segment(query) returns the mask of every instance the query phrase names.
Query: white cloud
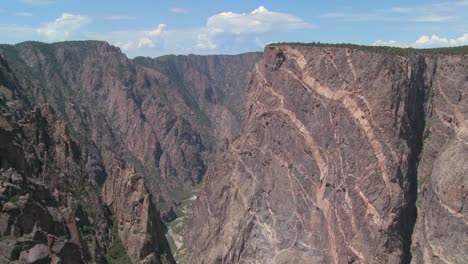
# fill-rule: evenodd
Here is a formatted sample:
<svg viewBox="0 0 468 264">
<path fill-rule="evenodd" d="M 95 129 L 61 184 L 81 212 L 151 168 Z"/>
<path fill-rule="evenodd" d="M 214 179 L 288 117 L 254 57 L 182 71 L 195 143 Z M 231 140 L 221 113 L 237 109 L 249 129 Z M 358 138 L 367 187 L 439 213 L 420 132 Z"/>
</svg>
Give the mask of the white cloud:
<svg viewBox="0 0 468 264">
<path fill-rule="evenodd" d="M 216 28 L 212 30 L 203 30 L 204 32 L 199 33 L 197 36 L 197 42 L 196 47 L 202 49 L 213 49 L 217 48 L 217 46 L 213 41 L 214 36 L 216 36 L 218 34 L 223 32 L 223 30 L 221 29 L 216 29 Z"/>
<path fill-rule="evenodd" d="M 27 17 L 31 17 L 32 15 L 32 13 L 28 12 L 19 12 L 15 13 L 16 16 Z"/>
<path fill-rule="evenodd" d="M 123 50 L 125 51 L 130 49 L 135 46 L 133 41 L 129 41 L 123 42 L 118 41 L 112 44 L 116 45 L 115 46 L 119 47 Z"/>
<path fill-rule="evenodd" d="M 459 38 L 455 39 L 449 39 L 445 37 L 441 37 L 436 35 L 428 36 L 424 35 L 417 39 L 414 44 L 416 46 L 452 46 L 468 44 L 468 34 L 465 34 Z"/>
<path fill-rule="evenodd" d="M 26 26 L 22 31 L 14 30 L 15 25 L 7 25 L 3 30 L 0 26 L 0 33 L 7 32 L 8 42 L 17 42 L 17 40 L 31 39 L 51 42 L 72 39 L 92 39 L 103 40 L 119 47 L 131 56 L 144 54 L 149 55 L 175 53 L 179 54 L 196 53 L 200 54 L 219 53 L 238 53 L 261 47 L 265 37 L 270 37 L 278 32 L 286 32 L 303 29 L 309 29 L 313 27 L 301 18 L 290 14 L 270 11 L 261 6 L 249 13 L 224 12 L 208 17 L 204 26 L 188 28 L 168 29 L 167 25 L 162 23 L 153 28 L 137 30 L 128 30 L 104 32 L 85 31 L 85 26 L 91 22 L 91 18 L 86 16 L 66 13 L 55 20 L 38 26 Z M 133 19 L 130 15 L 114 14 L 107 16 L 101 16 L 100 19 L 118 20 Z M 51 0 L 38 0 L 47 2 Z"/>
<path fill-rule="evenodd" d="M 152 29 L 133 31 L 128 30 L 103 33 L 93 32 L 88 32 L 86 36 L 89 38 L 105 40 L 119 47 L 123 50 L 130 56 L 140 55 L 144 54 L 149 55 L 159 55 L 171 53 L 181 54 L 194 53 L 202 54 L 219 53 L 238 53 L 260 48 L 264 42 L 263 38 L 277 34 L 276 32 L 286 33 L 290 31 L 313 28 L 314 26 L 305 22 L 302 18 L 286 13 L 272 12 L 262 6 L 248 13 L 223 12 L 207 18 L 205 25 L 200 27 L 169 29 L 167 25 L 162 23 Z"/>
<path fill-rule="evenodd" d="M 181 14 L 187 14 L 188 12 L 188 10 L 184 8 L 180 8 L 176 7 L 175 8 L 171 8 L 170 11 L 174 13 Z"/>
<path fill-rule="evenodd" d="M 51 41 L 62 41 L 71 38 L 73 33 L 85 25 L 90 23 L 91 19 L 85 16 L 64 13 L 61 17 L 50 23 L 46 24 L 43 26 L 38 28 L 37 31 L 38 34 L 45 37 Z"/>
<path fill-rule="evenodd" d="M 151 37 L 157 36 L 161 35 L 164 30 L 165 29 L 167 25 L 165 24 L 159 24 L 156 29 L 153 30 L 148 33 L 147 35 Z"/>
<path fill-rule="evenodd" d="M 141 37 L 137 46 L 139 48 L 145 47 L 154 48 L 155 46 L 154 42 L 149 38 L 147 37 L 143 37 L 142 39 Z"/>
<path fill-rule="evenodd" d="M 102 39 L 107 41 L 111 43 L 116 46 L 120 47 L 121 49 L 126 51 L 135 49 L 146 48 L 152 48 L 156 47 L 157 43 L 161 41 L 161 38 L 164 33 L 167 26 L 166 24 L 159 24 L 156 28 L 152 30 L 131 32 L 128 31 L 112 32 L 104 35 L 100 34 L 90 34 L 89 37 L 97 39 Z"/>
<path fill-rule="evenodd" d="M 243 13 L 224 12 L 211 16 L 207 21 L 206 25 L 197 36 L 198 42 L 197 47 L 202 48 L 213 49 L 217 47 L 214 40 L 215 37 L 223 33 L 232 34 L 254 34 L 272 32 L 289 31 L 301 29 L 312 28 L 313 26 L 307 23 L 301 18 L 290 14 L 270 11 L 261 6 L 247 14 Z"/>
<path fill-rule="evenodd" d="M 280 31 L 310 28 L 310 24 L 305 23 L 303 19 L 290 14 L 269 11 L 265 7 L 261 6 L 250 13 L 246 14 L 242 13 L 242 14 L 230 12 L 224 12 L 210 17 L 207 22 L 207 28 L 216 29 L 220 29 L 224 31 L 236 34 L 249 33 L 261 33 L 275 31 Z"/>
<path fill-rule="evenodd" d="M 394 40 L 385 41 L 379 40 L 376 41 L 371 45 L 376 46 L 400 46 L 398 42 Z"/>
<path fill-rule="evenodd" d="M 52 0 L 19 0 L 19 1 L 27 4 L 36 5 L 45 5 L 54 3 L 54 1 Z"/>
<path fill-rule="evenodd" d="M 412 43 L 408 43 L 400 42 L 393 40 L 387 41 L 379 40 L 375 41 L 372 45 L 379 46 L 387 46 L 410 47 L 421 48 L 440 47 L 444 47 L 457 46 L 468 45 L 468 33 L 464 33 L 461 37 L 455 38 L 449 38 L 436 35 L 430 35 L 432 36 L 424 35 L 421 36 Z"/>
<path fill-rule="evenodd" d="M 105 16 L 104 19 L 107 20 L 131 20 L 136 19 L 135 17 L 126 15 L 113 15 L 109 16 Z"/>
</svg>

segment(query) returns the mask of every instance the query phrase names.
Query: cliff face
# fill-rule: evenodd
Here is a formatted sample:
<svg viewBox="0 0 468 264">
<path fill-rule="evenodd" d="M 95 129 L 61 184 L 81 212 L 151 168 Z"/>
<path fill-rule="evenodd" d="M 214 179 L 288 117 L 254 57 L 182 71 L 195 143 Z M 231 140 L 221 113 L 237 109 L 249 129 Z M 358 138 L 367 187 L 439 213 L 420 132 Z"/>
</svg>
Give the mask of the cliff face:
<svg viewBox="0 0 468 264">
<path fill-rule="evenodd" d="M 5 263 L 60 263 L 68 263 L 105 262 L 105 251 L 111 246 L 113 238 L 109 232 L 111 224 L 110 215 L 99 196 L 96 185 L 89 181 L 98 171 L 101 160 L 92 158 L 97 150 L 91 147 L 80 146 L 70 137 L 66 124 L 58 118 L 54 110 L 49 106 L 31 108 L 28 100 L 24 96 L 24 91 L 18 82 L 6 61 L 0 55 L 0 144 L 0 205 L 2 209 L 0 215 L 0 262 Z M 96 165 L 89 167 L 89 161 Z"/>
<path fill-rule="evenodd" d="M 140 57 L 130 61 L 119 49 L 102 42 L 89 41 L 48 44 L 31 42 L 0 47 L 0 262 L 53 263 L 103 263 L 115 261 L 138 263 L 175 263 L 169 244 L 183 263 L 191 254 L 191 263 L 460 263 L 467 262 L 467 165 L 468 55 L 421 54 L 400 56 L 354 48 L 284 45 L 268 46 L 261 61 L 258 53 L 229 56 L 166 56 L 154 59 Z M 174 241 L 166 241 L 164 221 L 183 216 L 168 225 Z M 189 208 L 202 177 L 203 183 L 192 215 Z"/>
<path fill-rule="evenodd" d="M 465 118 L 468 105 L 466 101 L 468 63 L 466 55 L 417 55 L 404 57 L 344 48 L 293 46 L 267 46 L 263 59 L 257 63 L 245 99 L 240 137 L 221 152 L 213 166 L 209 168 L 196 204 L 192 232 L 192 263 L 407 263 L 412 259 L 413 263 L 466 262 L 466 233 L 465 188 L 467 180 Z M 450 225 L 441 227 L 439 220 Z M 417 219 L 416 232 L 411 236 Z"/>
<path fill-rule="evenodd" d="M 26 113 L 35 106 L 47 104 L 61 128 L 74 147 L 69 147 L 59 142 L 60 148 L 56 148 L 57 157 L 51 158 L 59 163 L 72 153 L 76 153 L 75 162 L 80 170 L 71 172 L 76 182 L 58 184 L 56 178 L 45 181 L 43 187 L 52 191 L 56 188 L 74 190 L 88 180 L 96 199 L 103 202 L 104 209 L 96 208 L 93 203 L 82 202 L 83 207 L 104 211 L 109 209 L 116 215 L 113 223 L 103 227 L 101 231 L 110 233 L 111 226 L 117 226 L 118 234 L 133 263 L 173 263 L 157 206 L 163 210 L 170 210 L 193 189 L 193 185 L 201 181 L 211 154 L 217 143 L 213 123 L 221 122 L 228 124 L 238 122 L 239 110 L 228 105 L 235 98 L 241 101 L 249 70 L 260 54 L 220 57 L 216 56 L 191 58 L 179 57 L 168 57 L 149 65 L 130 60 L 118 49 L 103 42 L 86 41 L 50 44 L 27 42 L 16 45 L 1 45 L 0 50 L 3 67 L 0 71 L 5 80 L 2 90 L 2 102 L 9 107 L 20 103 Z M 18 109 L 10 107 L 1 113 L 19 123 Z M 20 160 L 12 165 L 10 154 L 1 159 L 6 167 L 21 168 Z M 112 234 L 105 238 L 105 246 L 98 250 L 101 255 L 109 251 L 107 247 L 113 239 Z M 40 173 L 35 172 L 26 175 L 27 179 L 41 177 Z M 224 74 L 218 74 L 218 70 L 204 72 L 208 69 L 221 69 Z M 226 103 L 220 96 L 228 92 Z M 48 147 L 54 146 L 50 141 L 42 143 Z M 15 93 L 21 94 L 21 98 L 12 99 Z M 221 86 L 228 78 L 230 86 Z M 5 147 L 13 143 L 5 138 Z M 57 167 L 57 174 L 62 173 L 63 167 Z M 25 153 L 12 155 L 20 159 Z M 179 75 L 183 72 L 191 72 L 187 76 Z M 30 166 L 37 170 L 38 164 Z M 32 146 L 41 142 L 32 141 Z M 110 212 L 106 217 L 111 222 Z M 19 87 L 14 92 L 12 86 Z M 224 131 L 232 131 L 228 126 Z M 205 64 L 205 68 L 197 67 Z M 62 166 L 69 166 L 62 162 Z"/>
<path fill-rule="evenodd" d="M 133 60 L 140 64 L 154 69 L 169 77 L 172 81 L 178 85 L 178 89 L 186 94 L 193 102 L 192 111 L 200 111 L 209 119 L 208 129 L 203 128 L 206 134 L 201 136 L 207 138 L 207 147 L 212 148 L 214 143 L 220 143 L 225 144 L 226 140 L 230 141 L 238 135 L 240 126 L 242 105 L 244 100 L 245 92 L 248 82 L 251 78 L 250 74 L 255 64 L 261 57 L 261 53 L 246 53 L 238 55 L 226 55 L 204 56 L 191 55 L 187 56 L 176 56 L 172 55 L 160 57 L 153 59 L 139 57 Z"/>
<path fill-rule="evenodd" d="M 458 56 L 442 57 L 427 59 L 427 63 L 431 65 L 434 72 L 430 88 L 430 94 L 426 106 L 426 124 L 424 132 L 424 142 L 418 169 L 418 217 L 413 240 L 412 250 L 413 256 L 412 263 L 463 263 L 468 262 L 468 256 L 466 250 L 468 246 L 468 211 L 466 207 L 468 192 L 466 188 L 468 181 L 468 119 L 468 60 L 466 56 Z"/>
</svg>

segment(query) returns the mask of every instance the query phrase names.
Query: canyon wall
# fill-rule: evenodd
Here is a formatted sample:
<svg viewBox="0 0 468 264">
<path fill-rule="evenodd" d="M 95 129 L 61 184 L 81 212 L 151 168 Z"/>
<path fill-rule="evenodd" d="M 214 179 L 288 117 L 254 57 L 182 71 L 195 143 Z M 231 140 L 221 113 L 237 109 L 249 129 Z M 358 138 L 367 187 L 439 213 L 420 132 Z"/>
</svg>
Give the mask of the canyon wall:
<svg viewBox="0 0 468 264">
<path fill-rule="evenodd" d="M 413 54 L 400 56 L 382 52 L 368 51 L 364 49 L 298 45 L 271 45 L 266 47 L 263 59 L 257 63 L 245 99 L 240 137 L 220 152 L 216 161 L 208 170 L 194 210 L 192 233 L 192 263 L 410 263 L 466 263 L 467 230 L 465 204 L 467 176 L 466 120 L 468 81 L 468 59 L 466 55 Z"/>
<path fill-rule="evenodd" d="M 104 263 L 116 261 L 138 263 L 176 263 L 166 236 L 168 226 L 162 221 L 171 222 L 182 210 L 185 218 L 178 220 L 178 243 L 184 245 L 182 262 L 203 263 L 467 263 L 468 231 L 466 201 L 467 195 L 468 120 L 468 58 L 464 49 L 457 48 L 437 51 L 390 49 L 353 46 L 274 44 L 267 46 L 264 53 L 249 53 L 232 56 L 170 56 L 128 59 L 119 49 L 104 42 L 80 41 L 47 44 L 32 41 L 0 47 L 0 262 Z M 201 184 L 192 215 L 186 211 Z"/>
<path fill-rule="evenodd" d="M 85 211 L 96 210 L 109 213 L 105 216 L 113 223 L 99 231 L 110 233 L 111 226 L 117 226 L 119 238 L 133 263 L 174 263 L 164 234 L 166 229 L 160 218 L 160 210 L 169 210 L 200 182 L 217 143 L 214 128 L 222 129 L 212 124 L 221 120 L 229 131 L 227 124 L 238 122 L 239 110 L 228 107 L 221 95 L 229 92 L 227 98 L 241 100 L 249 78 L 248 73 L 261 54 L 256 53 L 234 56 L 221 56 L 199 57 L 193 62 L 188 59 L 182 72 L 191 72 L 194 77 L 184 78 L 178 75 L 181 70 L 171 66 L 184 61 L 185 57 L 170 57 L 159 64 L 155 58 L 155 67 L 145 66 L 129 59 L 117 48 L 104 42 L 92 41 L 79 41 L 50 44 L 35 42 L 26 42 L 16 45 L 1 45 L 0 52 L 5 68 L 0 72 L 11 77 L 2 87 L 2 97 L 6 106 L 25 101 L 24 112 L 28 112 L 36 106 L 46 105 L 60 125 L 63 134 L 73 143 L 73 147 L 58 151 L 65 157 L 71 152 L 76 154 L 75 160 L 80 170 L 70 173 L 77 182 L 56 184 L 56 180 L 46 180 L 43 184 L 45 189 L 74 190 L 84 187 L 83 181 L 94 187 L 86 193 L 91 193 L 102 203 L 104 208 L 96 208 L 93 203 L 79 201 Z M 12 118 L 21 112 L 17 109 L 4 109 L 3 114 L 16 123 L 21 118 Z M 11 98 L 12 82 L 21 92 L 21 98 Z M 43 172 L 20 173 L 28 179 L 42 177 Z M 207 73 L 198 67 L 200 63 L 212 69 L 222 69 Z M 19 168 L 18 163 L 6 162 L 4 168 Z M 56 174 L 63 173 L 64 168 L 58 166 Z M 109 251 L 106 247 L 99 250 L 101 255 Z M 48 147 L 53 147 L 52 142 L 42 142 Z M 233 134 L 225 134 L 222 139 L 229 138 Z M 107 236 L 106 245 L 113 239 Z M 33 146 L 41 142 L 27 142 Z M 14 143 L 6 140 L 5 145 Z M 103 260 L 93 260 L 101 264 Z M 9 156 L 1 160 L 10 160 Z M 58 163 L 61 159 L 52 159 Z M 230 85 L 221 86 L 225 82 Z M 28 155 L 24 153 L 16 156 Z"/>
</svg>

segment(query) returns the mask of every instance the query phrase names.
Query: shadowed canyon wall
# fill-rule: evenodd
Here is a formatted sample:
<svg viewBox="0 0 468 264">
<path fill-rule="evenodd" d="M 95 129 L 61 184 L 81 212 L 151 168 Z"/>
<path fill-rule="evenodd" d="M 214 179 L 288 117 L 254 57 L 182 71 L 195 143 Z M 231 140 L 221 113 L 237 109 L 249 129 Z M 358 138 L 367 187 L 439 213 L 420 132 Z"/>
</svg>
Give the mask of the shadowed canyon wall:
<svg viewBox="0 0 468 264">
<path fill-rule="evenodd" d="M 176 205 L 183 195 L 193 189 L 194 184 L 200 182 L 217 142 L 215 130 L 227 131 L 220 140 L 232 137 L 235 129 L 230 129 L 229 124 L 239 124 L 239 108 L 232 107 L 231 102 L 243 100 L 244 89 L 249 79 L 248 73 L 261 54 L 253 53 L 236 56 L 180 57 L 169 57 L 165 59 L 154 59 L 154 67 L 144 66 L 127 58 L 119 49 L 103 42 L 87 41 L 50 44 L 27 42 L 16 45 L 4 45 L 0 47 L 4 69 L 0 72 L 10 78 L 1 85 L 6 127 L 16 126 L 12 123 L 21 123 L 21 111 L 27 112 L 35 105 L 45 105 L 53 112 L 62 132 L 48 136 L 65 136 L 72 144 L 64 150 L 54 149 L 62 155 L 51 160 L 58 163 L 72 154 L 78 170 L 64 174 L 65 178 L 76 179 L 73 183 L 65 182 L 58 184 L 56 179 L 43 180 L 44 187 L 53 191 L 56 187 L 60 191 L 71 190 L 70 196 L 75 197 L 78 189 L 92 186 L 83 195 L 94 195 L 93 203 L 81 200 L 77 202 L 88 213 L 95 210 L 104 212 L 108 210 L 107 220 L 112 223 L 92 233 L 110 232 L 111 225 L 117 226 L 119 238 L 133 263 L 174 263 L 164 234 L 165 228 L 160 219 L 159 209 L 165 211 Z M 2 151 L 2 162 L 5 168 L 17 168 L 24 177 L 34 179 L 41 178 L 45 173 L 41 171 L 25 174 L 21 159 L 26 153 L 10 154 Z M 54 142 L 30 142 L 21 138 L 21 143 L 32 147 L 41 143 L 49 149 Z M 32 104 L 16 110 L 9 106 L 25 102 Z M 21 91 L 21 97 L 12 97 L 12 88 Z M 37 170 L 46 161 L 30 166 Z M 102 255 L 110 249 L 94 249 Z M 182 70 L 174 66 L 180 62 L 185 64 Z M 93 204 L 98 201 L 106 208 L 98 208 Z M 66 168 L 58 167 L 55 173 L 60 174 Z M 14 260 L 20 257 L 15 255 L 5 257 Z M 19 251 L 31 250 L 29 245 Z M 80 254 L 86 254 L 88 250 L 83 248 Z M 13 143 L 6 137 L 6 145 Z M 16 241 L 19 234 L 11 238 Z M 54 126 L 49 122 L 44 126 Z M 25 129 L 17 129 L 20 134 Z M 105 244 L 112 240 L 108 237 Z"/>
</svg>

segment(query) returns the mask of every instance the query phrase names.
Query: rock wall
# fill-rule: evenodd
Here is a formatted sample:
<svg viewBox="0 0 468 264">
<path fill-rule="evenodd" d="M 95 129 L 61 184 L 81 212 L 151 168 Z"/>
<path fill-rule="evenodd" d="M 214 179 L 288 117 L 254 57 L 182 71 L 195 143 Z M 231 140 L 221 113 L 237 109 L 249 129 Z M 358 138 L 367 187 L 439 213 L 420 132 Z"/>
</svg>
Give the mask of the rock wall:
<svg viewBox="0 0 468 264">
<path fill-rule="evenodd" d="M 465 142 L 461 141 L 463 132 L 449 133 L 441 131 L 431 135 L 427 117 L 438 118 L 440 128 L 464 131 L 466 104 L 467 56 L 422 55 L 400 56 L 349 48 L 274 45 L 266 47 L 263 60 L 257 63 L 245 100 L 241 136 L 219 155 L 215 165 L 209 169 L 197 201 L 192 229 L 193 249 L 192 263 L 409 263 L 410 259 L 418 263 L 426 263 L 431 259 L 449 259 L 455 262 L 465 260 L 466 216 L 460 209 L 465 197 L 456 199 L 455 193 L 444 197 L 453 204 L 437 203 L 434 189 L 441 193 L 448 183 L 462 186 L 466 181 L 466 165 L 462 161 L 467 155 Z M 442 170 L 426 157 L 430 157 L 440 163 L 452 156 L 459 157 L 455 171 Z M 430 137 L 435 137 L 449 149 L 440 154 L 428 149 L 431 144 Z M 456 228 L 443 229 L 435 225 L 440 216 L 450 220 Z M 417 185 L 419 176 L 438 183 L 426 188 Z M 452 97 L 462 100 L 444 102 L 444 92 Z M 416 208 L 416 200 L 420 198 L 425 208 Z M 416 235 L 411 237 L 417 218 L 418 224 Z M 440 97 L 433 94 L 434 89 L 442 89 Z M 437 109 L 438 102 L 449 109 Z M 417 197 L 418 186 L 423 194 Z M 433 205 L 431 214 L 426 210 Z M 426 170 L 426 177 L 420 170 Z"/>
<path fill-rule="evenodd" d="M 232 137 L 230 123 L 238 123 L 239 107 L 230 109 L 233 100 L 241 101 L 249 71 L 260 55 L 255 53 L 236 56 L 220 56 L 198 57 L 194 60 L 182 56 L 154 59 L 155 64 L 129 60 L 119 49 L 104 42 L 90 41 L 80 41 L 49 44 L 34 42 L 26 42 L 16 45 L 0 45 L 2 67 L 0 74 L 6 80 L 1 92 L 4 103 L 12 106 L 20 101 L 27 112 L 34 106 L 48 104 L 48 109 L 53 112 L 60 131 L 56 145 L 48 141 L 42 142 L 42 146 L 55 146 L 53 160 L 58 162 L 57 174 L 71 165 L 65 161 L 70 155 L 79 168 L 73 171 L 75 182 L 60 184 L 55 175 L 46 182 L 46 187 L 52 189 L 60 185 L 64 188 L 75 189 L 85 181 L 90 181 L 96 195 L 102 192 L 102 201 L 115 213 L 120 237 L 133 263 L 174 263 L 164 235 L 165 227 L 160 219 L 158 207 L 165 212 L 174 206 L 200 182 L 218 142 L 214 136 L 219 128 L 224 129 L 226 137 Z M 12 108 L 2 112 L 7 117 L 18 115 L 18 109 Z M 197 68 L 201 63 L 214 71 L 208 74 Z M 38 177 L 37 166 L 27 177 Z M 9 166 L 10 156 L 0 160 Z M 21 100 L 13 100 L 16 93 L 21 93 Z M 19 87 L 18 91 L 11 90 L 12 83 Z M 229 98 L 226 102 L 220 99 L 222 94 Z M 230 80 L 228 85 L 222 85 L 226 78 Z M 5 147 L 12 143 L 6 138 Z M 21 167 L 19 160 L 13 167 Z M 21 159 L 23 154 L 12 156 Z M 108 248 L 103 248 L 100 253 L 105 253 Z M 191 73 L 182 78 L 184 72 Z M 222 122 L 223 126 L 213 125 Z M 226 73 L 218 75 L 219 70 Z"/>
<path fill-rule="evenodd" d="M 202 188 L 198 195 L 191 225 L 183 228 L 184 258 L 192 252 L 191 263 L 467 263 L 467 214 L 465 206 L 467 194 L 467 113 L 468 70 L 467 55 L 428 54 L 423 51 L 397 55 L 375 49 L 296 45 L 268 45 L 260 62 L 258 53 L 229 56 L 169 56 L 129 60 L 119 49 L 103 42 L 87 41 L 50 44 L 27 42 L 16 45 L 0 45 L 0 233 L 0 262 L 105 263 L 109 252 L 126 251 L 132 263 L 174 263 L 165 234 L 166 228 L 160 217 L 159 208 L 170 222 L 179 205 L 204 177 Z M 123 248 L 115 250 L 119 237 Z"/>
<path fill-rule="evenodd" d="M 0 105 L 1 113 L 0 133 L 1 137 L 0 156 L 0 231 L 0 263 L 104 263 L 106 249 L 113 243 L 109 233 L 109 213 L 99 196 L 96 185 L 88 180 L 94 172 L 85 167 L 86 155 L 94 150 L 78 146 L 68 133 L 66 125 L 57 118 L 53 109 L 48 106 L 27 111 L 21 99 L 21 92 L 16 85 L 10 89 L 3 85 L 16 84 L 13 78 L 10 83 L 1 80 L 0 86 L 6 94 L 7 88 L 14 96 L 6 103 L 3 96 Z"/>
<path fill-rule="evenodd" d="M 468 57 L 464 56 L 449 56 L 424 59 L 426 64 L 431 66 L 433 73 L 426 109 L 424 137 L 424 143 L 418 168 L 418 218 L 413 240 L 412 250 L 413 256 L 412 263 L 464 263 L 468 261 L 468 256 L 465 250 L 468 246 L 468 212 L 466 208 L 468 176 L 468 137 L 467 133 L 468 123 L 467 117 L 468 111 Z"/>
</svg>

